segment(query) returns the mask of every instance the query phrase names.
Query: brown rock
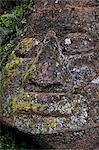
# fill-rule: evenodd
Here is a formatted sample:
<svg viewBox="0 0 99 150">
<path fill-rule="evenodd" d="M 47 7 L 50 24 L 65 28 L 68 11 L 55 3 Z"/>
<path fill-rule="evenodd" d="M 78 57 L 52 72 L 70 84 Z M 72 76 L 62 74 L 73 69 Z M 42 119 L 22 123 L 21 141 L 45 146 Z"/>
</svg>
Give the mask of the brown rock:
<svg viewBox="0 0 99 150">
<path fill-rule="evenodd" d="M 85 0 L 81 1 L 75 0 L 46 0 L 39 1 L 38 0 L 33 9 L 33 11 L 28 20 L 26 33 L 24 37 L 22 37 L 13 51 L 5 68 L 3 73 L 2 84 L 2 121 L 26 133 L 30 133 L 37 136 L 36 137 L 46 148 L 59 149 L 95 149 L 99 148 L 98 142 L 99 134 L 99 113 L 98 109 L 99 101 L 99 49 L 99 40 L 98 42 L 99 35 L 99 7 L 98 2 L 90 0 Z"/>
</svg>

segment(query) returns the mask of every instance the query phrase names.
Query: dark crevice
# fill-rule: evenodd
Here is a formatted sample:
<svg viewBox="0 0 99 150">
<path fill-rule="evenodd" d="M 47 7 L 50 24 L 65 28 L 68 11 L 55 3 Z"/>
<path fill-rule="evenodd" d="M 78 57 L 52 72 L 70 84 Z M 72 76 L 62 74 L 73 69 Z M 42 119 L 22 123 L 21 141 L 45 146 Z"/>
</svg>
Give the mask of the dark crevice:
<svg viewBox="0 0 99 150">
<path fill-rule="evenodd" d="M 59 87 L 63 85 L 59 82 L 55 83 L 54 82 L 52 83 L 40 83 L 36 82 L 31 79 L 28 79 L 29 82 L 27 83 L 37 86 L 47 88 L 54 86 L 55 87 Z"/>
<path fill-rule="evenodd" d="M 66 114 L 62 114 L 56 111 L 57 112 L 53 111 L 55 112 L 48 112 L 50 113 L 45 112 L 47 113 L 41 112 L 40 113 L 38 109 L 38 112 L 35 112 L 31 109 L 27 110 L 29 111 L 23 110 L 19 111 L 21 110 L 18 111 L 17 109 L 17 114 L 24 114 L 32 117 L 32 115 L 36 115 L 46 117 L 65 117 L 67 118 L 71 115 L 64 113 Z"/>
<path fill-rule="evenodd" d="M 27 90 L 32 91 L 32 89 L 31 88 L 34 88 L 33 91 L 35 91 L 35 92 L 51 92 L 51 91 L 54 92 L 57 91 L 56 89 L 58 89 L 58 92 L 61 91 L 61 89 L 63 86 L 61 83 L 58 82 L 57 83 L 54 83 L 54 82 L 53 83 L 38 83 L 38 82 L 33 81 L 32 79 L 28 79 L 27 84 L 25 82 L 23 86 L 24 86 L 24 89 L 27 89 L 27 87 L 31 87 Z M 59 90 L 60 89 L 60 90 Z"/>
<path fill-rule="evenodd" d="M 95 52 L 95 50 L 91 49 L 87 51 L 83 51 L 79 52 L 80 51 L 76 52 L 77 51 L 73 52 L 70 52 L 69 50 L 69 52 L 65 50 L 67 49 L 63 48 L 62 51 L 63 55 L 69 55 L 67 56 L 72 55 L 80 55 L 87 54 L 93 52 Z"/>
<path fill-rule="evenodd" d="M 19 51 L 15 51 L 14 54 L 15 52 L 16 57 L 21 58 L 25 58 L 25 54 L 20 53 Z"/>
<path fill-rule="evenodd" d="M 77 28 L 76 26 L 76 30 L 74 27 L 74 29 L 68 26 L 64 26 L 63 29 L 63 31 L 66 31 L 68 33 L 87 33 L 87 30 L 86 30 L 82 28 Z"/>
</svg>

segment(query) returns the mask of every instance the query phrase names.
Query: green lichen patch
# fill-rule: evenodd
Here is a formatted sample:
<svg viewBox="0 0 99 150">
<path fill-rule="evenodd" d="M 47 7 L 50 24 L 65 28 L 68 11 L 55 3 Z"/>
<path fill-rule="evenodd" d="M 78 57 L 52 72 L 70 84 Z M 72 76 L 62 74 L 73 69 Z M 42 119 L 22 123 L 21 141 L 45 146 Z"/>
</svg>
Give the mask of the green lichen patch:
<svg viewBox="0 0 99 150">
<path fill-rule="evenodd" d="M 70 103 L 72 111 L 75 113 L 79 114 L 80 113 L 80 109 L 81 109 L 79 105 L 76 101 L 73 101 Z"/>
<path fill-rule="evenodd" d="M 44 107 L 44 105 L 33 101 L 35 100 L 27 93 L 29 92 L 25 92 L 23 89 L 21 92 L 20 90 L 20 93 L 18 97 L 14 97 L 10 100 L 9 107 L 10 111 L 15 112 L 17 112 L 19 109 L 20 111 L 25 110 L 26 111 L 30 109 L 34 111 L 32 112 L 36 112 L 34 113 L 38 112 L 42 112 Z"/>
<path fill-rule="evenodd" d="M 11 77 L 15 77 L 18 67 L 20 63 L 20 59 L 16 57 L 14 53 L 12 53 L 10 57 L 9 61 L 6 65 L 4 71 L 5 78 L 6 77 L 10 78 Z"/>
<path fill-rule="evenodd" d="M 47 130 L 51 128 L 53 129 L 56 128 L 56 119 L 53 117 L 47 117 L 49 118 L 44 118 L 43 123 L 44 128 L 48 129 Z"/>
<path fill-rule="evenodd" d="M 29 75 L 30 74 L 32 73 L 33 77 L 35 77 L 37 73 L 38 64 L 38 60 L 36 59 L 34 60 L 29 63 L 28 63 L 26 68 L 28 69 L 24 72 L 23 73 L 22 75 L 23 79 L 26 79 Z"/>
<path fill-rule="evenodd" d="M 34 43 L 32 42 L 34 42 L 32 38 L 27 37 L 23 39 L 18 43 L 18 44 L 15 49 L 15 52 L 20 54 L 23 55 L 23 54 L 26 55 L 24 54 L 30 51 L 32 51 Z"/>
<path fill-rule="evenodd" d="M 26 71 L 22 74 L 22 76 L 25 80 L 31 73 L 33 78 L 37 75 L 38 68 L 39 64 L 38 66 L 39 62 L 39 58 L 41 53 L 42 53 L 43 46 L 42 42 L 39 47 L 36 49 L 37 53 L 37 55 L 34 59 L 33 57 L 33 60 L 32 60 L 28 63 L 26 67 Z"/>
<path fill-rule="evenodd" d="M 22 46 L 22 47 L 30 45 L 31 41 L 32 43 L 32 38 L 27 38 L 29 37 L 25 38 L 20 42 L 20 46 Z"/>
</svg>

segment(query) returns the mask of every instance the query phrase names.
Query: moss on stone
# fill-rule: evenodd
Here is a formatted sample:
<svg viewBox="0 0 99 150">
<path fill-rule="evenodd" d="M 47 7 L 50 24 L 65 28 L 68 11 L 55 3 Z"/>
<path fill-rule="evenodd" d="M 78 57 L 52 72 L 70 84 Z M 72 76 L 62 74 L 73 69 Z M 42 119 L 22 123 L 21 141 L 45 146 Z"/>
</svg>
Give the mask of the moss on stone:
<svg viewBox="0 0 99 150">
<path fill-rule="evenodd" d="M 0 17 L 0 46 L 1 44 L 0 51 L 0 55 L 1 65 L 3 68 L 6 64 L 11 53 L 12 52 L 15 45 L 15 42 L 17 38 L 16 37 L 25 32 L 27 32 L 23 29 L 26 29 L 26 24 L 28 15 L 27 15 L 31 6 L 31 2 L 28 0 L 14 0 L 13 2 L 9 0 L 3 0 L 3 4 L 1 0 L 1 5 L 3 5 L 6 9 L 5 8 L 3 12 L 3 8 L 1 9 L 2 13 L 3 13 Z M 10 45 L 12 46 L 9 46 Z"/>
</svg>

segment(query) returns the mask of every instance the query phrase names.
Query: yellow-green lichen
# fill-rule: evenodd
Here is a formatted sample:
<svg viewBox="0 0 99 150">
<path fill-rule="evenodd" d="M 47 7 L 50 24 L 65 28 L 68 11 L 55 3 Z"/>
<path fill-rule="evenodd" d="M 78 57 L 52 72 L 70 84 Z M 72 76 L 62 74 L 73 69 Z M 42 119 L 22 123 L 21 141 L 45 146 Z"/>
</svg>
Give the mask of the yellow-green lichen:
<svg viewBox="0 0 99 150">
<path fill-rule="evenodd" d="M 2 80 L 3 86 L 1 87 L 6 87 L 11 81 L 11 79 L 15 77 L 19 67 L 20 63 L 21 63 L 19 57 L 18 59 L 14 53 L 13 52 L 10 56 L 9 61 L 6 65 L 4 69 L 4 71 L 2 75 L 4 76 L 2 76 Z"/>
<path fill-rule="evenodd" d="M 10 57 L 10 60 L 5 67 L 4 73 L 6 76 L 7 77 L 15 77 L 18 67 L 20 63 L 20 59 L 16 57 L 16 56 L 13 52 Z"/>
<path fill-rule="evenodd" d="M 19 99 L 24 100 L 32 100 L 32 97 L 27 93 L 29 92 L 26 92 L 23 90 L 20 91 Z"/>
<path fill-rule="evenodd" d="M 75 100 L 71 101 L 70 106 L 71 104 L 72 111 L 74 111 L 76 113 L 80 113 L 81 109 L 80 107 L 81 103 L 80 105 L 81 101 L 81 99 L 82 95 L 80 94 L 74 94 L 74 99 Z"/>
<path fill-rule="evenodd" d="M 81 83 L 77 83 L 73 85 L 73 89 L 75 93 L 82 93 L 83 91 L 83 87 Z"/>
<path fill-rule="evenodd" d="M 70 103 L 72 110 L 76 113 L 80 113 L 80 107 L 77 102 L 73 101 Z"/>
<path fill-rule="evenodd" d="M 15 97 L 11 99 L 10 102 L 11 105 L 14 106 L 16 105 L 18 98 L 19 97 Z"/>
<path fill-rule="evenodd" d="M 27 38 L 22 39 L 18 44 L 15 49 L 15 51 L 19 53 L 20 54 L 24 54 L 32 50 L 33 50 L 34 44 L 33 38 L 25 37 Z"/>
<path fill-rule="evenodd" d="M 32 61 L 29 63 L 28 64 L 26 67 L 27 68 L 25 72 L 22 73 L 23 80 L 24 79 L 26 79 L 31 72 L 34 78 L 37 72 L 37 68 L 38 64 L 36 60 L 33 61 Z"/>
<path fill-rule="evenodd" d="M 21 40 L 18 44 L 15 49 L 15 51 L 21 51 L 19 52 L 25 54 L 25 52 L 29 52 L 29 51 L 33 50 L 33 48 L 38 44 L 36 43 L 40 43 L 36 40 L 37 39 L 26 37 L 25 38 Z"/>
<path fill-rule="evenodd" d="M 78 84 L 74 84 L 73 88 L 76 89 L 80 89 L 81 88 L 81 84 L 77 83 Z"/>
<path fill-rule="evenodd" d="M 44 105 L 37 103 L 33 103 L 31 107 L 34 113 L 35 112 L 39 112 L 37 111 L 42 112 L 44 109 Z"/>
<path fill-rule="evenodd" d="M 16 112 L 18 110 L 29 110 L 30 108 L 30 103 L 26 101 L 22 101 L 21 99 L 21 101 L 14 105 L 13 105 L 12 109 L 13 107 L 13 112 Z"/>
<path fill-rule="evenodd" d="M 38 65 L 39 61 L 40 54 L 42 53 L 43 44 L 41 43 L 40 47 L 36 49 L 37 53 L 37 56 L 27 64 L 26 69 L 26 70 L 22 75 L 22 76 L 25 80 L 27 78 L 29 74 L 32 74 L 33 79 L 37 74 L 38 68 L 39 63 Z"/>
<path fill-rule="evenodd" d="M 30 109 L 34 111 L 32 112 L 39 112 L 37 111 L 42 112 L 44 108 L 44 105 L 39 103 L 34 102 L 32 98 L 27 92 L 21 91 L 18 97 L 13 97 L 10 101 L 10 106 L 12 111 L 15 112 L 18 110 L 29 110 Z"/>
<path fill-rule="evenodd" d="M 44 118 L 44 121 L 43 122 L 44 128 L 49 129 L 50 128 L 54 129 L 56 126 L 56 121 L 54 117 L 47 117 L 49 118 Z"/>
<path fill-rule="evenodd" d="M 27 46 L 32 43 L 32 38 L 29 38 L 27 37 L 25 38 L 20 42 L 18 46 L 19 46 L 19 45 L 23 47 Z"/>
</svg>

